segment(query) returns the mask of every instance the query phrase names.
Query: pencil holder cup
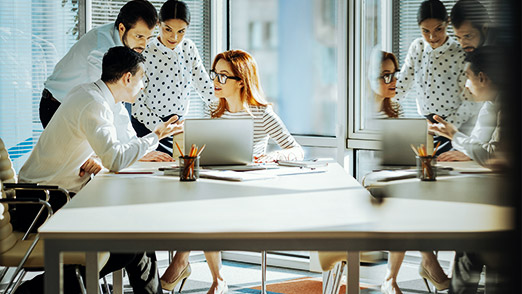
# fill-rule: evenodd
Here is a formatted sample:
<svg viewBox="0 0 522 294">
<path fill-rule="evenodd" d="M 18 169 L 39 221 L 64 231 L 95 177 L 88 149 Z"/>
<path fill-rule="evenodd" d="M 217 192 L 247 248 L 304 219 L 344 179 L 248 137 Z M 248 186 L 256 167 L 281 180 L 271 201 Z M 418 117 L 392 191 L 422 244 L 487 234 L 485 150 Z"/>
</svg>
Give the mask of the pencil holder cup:
<svg viewBox="0 0 522 294">
<path fill-rule="evenodd" d="M 180 166 L 179 173 L 180 181 L 196 181 L 199 177 L 199 156 L 192 157 L 190 156 L 180 156 L 179 159 L 179 168 Z"/>
<path fill-rule="evenodd" d="M 437 167 L 436 169 L 437 157 L 435 156 L 417 156 L 416 159 L 417 173 L 417 177 L 422 181 L 435 181 L 437 176 Z"/>
</svg>

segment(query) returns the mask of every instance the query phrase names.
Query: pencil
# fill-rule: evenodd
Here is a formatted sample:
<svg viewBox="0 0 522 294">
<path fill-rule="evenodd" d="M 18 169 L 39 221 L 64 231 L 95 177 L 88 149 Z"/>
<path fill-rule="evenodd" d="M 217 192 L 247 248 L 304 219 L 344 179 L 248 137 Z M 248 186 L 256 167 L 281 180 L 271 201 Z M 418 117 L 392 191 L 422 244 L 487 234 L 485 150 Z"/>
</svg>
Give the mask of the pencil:
<svg viewBox="0 0 522 294">
<path fill-rule="evenodd" d="M 432 154 L 432 158 L 433 157 L 435 156 L 436 152 L 439 147 L 441 143 L 441 141 L 439 141 L 436 146 Z"/>
<path fill-rule="evenodd" d="M 182 152 L 180 147 L 179 146 L 177 142 L 175 142 L 176 145 L 178 150 L 179 150 L 181 156 L 183 157 L 184 156 L 183 152 Z"/>
<path fill-rule="evenodd" d="M 199 151 L 196 156 L 200 156 L 200 155 L 205 148 L 206 146 L 206 144 L 204 144 Z"/>
<path fill-rule="evenodd" d="M 415 154 L 418 156 L 419 156 L 419 154 L 415 148 L 411 143 L 410 146 Z"/>
</svg>

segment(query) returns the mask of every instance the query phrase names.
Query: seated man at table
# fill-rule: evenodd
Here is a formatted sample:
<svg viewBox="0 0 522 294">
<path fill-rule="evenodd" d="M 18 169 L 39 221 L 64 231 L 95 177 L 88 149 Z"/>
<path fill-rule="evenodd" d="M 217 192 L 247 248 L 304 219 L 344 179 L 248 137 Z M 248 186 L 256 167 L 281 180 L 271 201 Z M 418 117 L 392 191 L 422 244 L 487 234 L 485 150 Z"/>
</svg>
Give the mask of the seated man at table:
<svg viewBox="0 0 522 294">
<path fill-rule="evenodd" d="M 158 125 L 151 134 L 138 138 L 133 129 L 128 115 L 118 115 L 127 111 L 122 102 L 133 103 L 143 86 L 144 64 L 145 59 L 141 54 L 123 46 L 110 48 L 103 58 L 101 79 L 95 82 L 81 85 L 73 88 L 44 131 L 26 163 L 21 168 L 19 178 L 20 182 L 29 182 L 58 185 L 74 193 L 78 192 L 90 179 L 91 174 L 95 174 L 101 169 L 98 165 L 85 163 L 93 154 L 97 155 L 105 167 L 112 171 L 118 171 L 129 166 L 149 152 L 156 149 L 160 139 L 182 131 L 182 124 L 174 123 L 177 117 Z M 135 293 L 162 293 L 154 254 L 137 253 L 135 254 L 112 254 L 107 263 L 101 270 L 100 276 L 125 267 L 129 276 L 130 283 Z M 43 293 L 43 277 L 40 276 L 23 284 L 16 293 Z M 74 277 L 71 282 L 66 273 L 65 278 L 66 293 L 76 293 L 78 289 L 72 289 L 77 284 Z M 60 207 L 54 206 L 54 211 Z"/>
<path fill-rule="evenodd" d="M 434 117 L 439 123 L 430 125 L 428 129 L 453 140 L 453 147 L 464 155 L 476 161 L 483 166 L 491 167 L 492 162 L 504 161 L 498 154 L 500 140 L 500 116 L 499 112 L 501 91 L 504 87 L 506 64 L 502 63 L 503 53 L 493 46 L 485 46 L 476 49 L 467 56 L 466 60 L 469 64 L 466 73 L 468 79 L 466 84 L 476 100 L 485 101 L 481 109 L 475 126 L 470 136 L 464 135 L 451 124 L 438 117 Z M 457 252 L 455 265 L 449 293 L 476 293 L 483 265 L 487 265 L 487 275 L 486 284 L 488 288 L 488 293 L 508 293 L 505 288 L 508 287 L 508 283 L 510 258 L 506 253 L 489 252 L 486 254 L 470 252 Z"/>
<path fill-rule="evenodd" d="M 478 115 L 477 121 L 470 135 L 468 136 L 459 131 L 455 126 L 438 116 L 433 117 L 438 123 L 434 124 L 430 123 L 429 131 L 448 138 L 452 140 L 452 144 L 456 151 L 447 152 L 442 154 L 438 157 L 438 161 L 457 161 L 474 160 L 483 165 L 487 165 L 498 145 L 499 137 L 499 91 L 502 80 L 502 74 L 497 71 L 502 70 L 498 60 L 500 54 L 497 49 L 491 46 L 480 47 L 469 53 L 465 60 L 469 63 L 466 70 L 467 81 L 466 85 L 476 101 L 485 101 Z"/>
</svg>

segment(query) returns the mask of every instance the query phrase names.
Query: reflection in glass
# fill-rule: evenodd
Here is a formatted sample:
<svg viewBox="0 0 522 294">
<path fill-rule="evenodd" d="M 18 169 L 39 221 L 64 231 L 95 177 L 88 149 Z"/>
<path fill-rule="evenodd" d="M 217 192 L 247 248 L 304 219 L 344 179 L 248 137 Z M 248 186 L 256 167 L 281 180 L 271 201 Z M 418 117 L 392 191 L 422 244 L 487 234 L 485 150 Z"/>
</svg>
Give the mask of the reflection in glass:
<svg viewBox="0 0 522 294">
<path fill-rule="evenodd" d="M 260 75 L 267 97 L 293 134 L 331 136 L 335 135 L 337 92 L 337 9 L 338 0 L 231 0 L 231 49 L 243 49 L 252 54 L 259 64 Z"/>
</svg>

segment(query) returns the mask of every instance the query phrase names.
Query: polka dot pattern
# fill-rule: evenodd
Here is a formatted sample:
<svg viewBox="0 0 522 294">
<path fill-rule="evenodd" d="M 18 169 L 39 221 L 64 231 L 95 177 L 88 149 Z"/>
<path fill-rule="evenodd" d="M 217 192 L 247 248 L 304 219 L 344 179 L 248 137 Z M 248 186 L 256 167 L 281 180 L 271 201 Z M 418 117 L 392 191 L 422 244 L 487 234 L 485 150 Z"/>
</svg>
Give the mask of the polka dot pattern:
<svg viewBox="0 0 522 294">
<path fill-rule="evenodd" d="M 132 115 L 151 130 L 158 124 L 162 122 L 161 118 L 174 114 L 186 115 L 189 109 L 190 95 L 192 90 L 199 94 L 205 103 L 209 103 L 215 100 L 213 89 L 213 84 L 203 65 L 198 51 L 195 45 L 191 40 L 186 38 L 173 50 L 166 47 L 156 38 L 149 43 L 143 54 L 146 58 L 146 62 L 145 71 L 148 78 L 144 89 L 138 97 L 136 101 L 132 106 Z"/>
<path fill-rule="evenodd" d="M 465 53 L 457 42 L 451 37 L 441 46 L 434 49 L 422 38 L 417 39 L 411 44 L 397 84 L 397 99 L 401 100 L 409 90 L 416 90 L 416 97 L 418 112 L 423 115 L 434 113 L 447 117 L 448 121 L 454 124 L 457 128 L 478 112 L 480 105 L 473 102 L 471 95 L 465 87 L 466 78 L 465 73 Z"/>
</svg>

